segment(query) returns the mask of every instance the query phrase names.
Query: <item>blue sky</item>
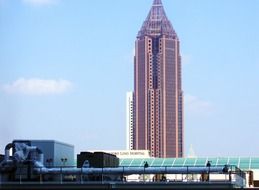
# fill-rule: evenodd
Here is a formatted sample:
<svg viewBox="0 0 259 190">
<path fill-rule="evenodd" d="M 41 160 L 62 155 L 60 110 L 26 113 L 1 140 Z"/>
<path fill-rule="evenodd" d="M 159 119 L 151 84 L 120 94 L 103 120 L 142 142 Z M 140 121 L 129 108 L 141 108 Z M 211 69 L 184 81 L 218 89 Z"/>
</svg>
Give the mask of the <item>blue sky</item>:
<svg viewBox="0 0 259 190">
<path fill-rule="evenodd" d="M 133 89 L 133 61 L 134 43 L 136 35 L 148 13 L 153 0 L 93 0 L 0 0 L 0 147 L 2 152 L 5 145 L 14 139 L 54 139 L 76 145 L 76 152 L 91 149 L 124 149 L 126 145 L 125 140 L 125 106 L 126 92 Z M 259 0 L 162 0 L 166 11 L 181 41 L 181 52 L 183 59 L 183 88 L 185 95 L 185 151 L 187 156 L 191 143 L 197 156 L 258 156 L 259 132 L 259 73 L 259 39 L 258 35 L 259 27 Z"/>
</svg>

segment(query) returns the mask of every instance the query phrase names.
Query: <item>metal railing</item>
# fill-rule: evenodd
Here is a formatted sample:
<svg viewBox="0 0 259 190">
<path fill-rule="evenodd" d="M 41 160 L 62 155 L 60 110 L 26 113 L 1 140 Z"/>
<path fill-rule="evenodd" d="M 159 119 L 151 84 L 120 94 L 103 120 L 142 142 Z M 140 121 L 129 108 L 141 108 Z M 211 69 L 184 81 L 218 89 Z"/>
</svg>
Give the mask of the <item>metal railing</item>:
<svg viewBox="0 0 259 190">
<path fill-rule="evenodd" d="M 0 184 L 6 184 L 10 183 L 23 184 L 27 183 L 32 184 L 45 184 L 43 183 L 52 184 L 75 184 L 98 183 L 102 183 L 112 181 L 112 182 L 125 183 L 137 182 L 140 183 L 227 183 L 236 185 L 238 187 L 244 187 L 246 183 L 245 180 L 245 173 L 235 166 L 228 166 L 227 171 L 222 170 L 222 171 L 215 172 L 212 167 L 207 168 L 204 172 L 195 172 L 194 168 L 202 169 L 205 166 L 195 166 L 173 167 L 177 171 L 183 171 L 185 172 L 168 173 L 172 167 L 119 167 L 120 169 L 120 173 L 107 173 L 105 168 L 99 168 L 99 173 L 93 174 L 85 174 L 84 172 L 88 168 L 79 168 L 67 166 L 57 167 L 53 167 L 60 171 L 58 174 L 46 174 L 36 173 L 34 167 L 30 165 L 26 166 L 22 166 L 10 167 L 0 167 Z M 74 169 L 81 170 L 81 172 L 74 174 L 68 174 L 63 172 L 67 169 Z M 134 171 L 130 176 L 126 171 L 130 170 L 135 171 L 144 171 L 141 173 L 137 173 L 137 175 L 134 175 Z M 157 172 L 153 174 L 149 171 L 152 169 Z M 41 168 L 38 168 L 40 172 Z M 221 167 L 224 169 L 224 166 Z"/>
</svg>

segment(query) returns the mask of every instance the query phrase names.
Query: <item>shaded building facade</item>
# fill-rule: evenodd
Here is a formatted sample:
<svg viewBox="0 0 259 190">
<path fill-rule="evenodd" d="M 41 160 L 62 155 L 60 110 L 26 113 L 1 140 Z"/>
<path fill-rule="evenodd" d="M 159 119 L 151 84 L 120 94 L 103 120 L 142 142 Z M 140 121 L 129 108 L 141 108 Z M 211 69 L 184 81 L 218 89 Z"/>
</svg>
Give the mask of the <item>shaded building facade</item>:
<svg viewBox="0 0 259 190">
<path fill-rule="evenodd" d="M 126 149 L 129 150 L 133 150 L 133 130 L 134 124 L 133 126 L 134 121 L 133 118 L 134 112 L 133 107 L 134 103 L 133 98 L 133 92 L 127 92 L 126 101 L 126 132 Z"/>
<path fill-rule="evenodd" d="M 181 66 L 180 45 L 178 37 L 166 15 L 161 0 L 154 0 L 152 7 L 137 36 L 135 44 L 134 71 L 134 124 L 133 147 L 137 150 L 149 149 L 152 157 L 183 157 L 183 98 L 181 72 Z"/>
</svg>

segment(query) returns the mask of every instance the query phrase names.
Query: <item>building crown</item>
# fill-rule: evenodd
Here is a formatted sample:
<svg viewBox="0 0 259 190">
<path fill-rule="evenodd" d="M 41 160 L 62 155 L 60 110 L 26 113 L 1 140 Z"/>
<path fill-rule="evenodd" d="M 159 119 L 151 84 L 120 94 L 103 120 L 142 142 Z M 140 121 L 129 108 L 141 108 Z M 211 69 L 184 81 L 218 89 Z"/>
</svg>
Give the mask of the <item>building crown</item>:
<svg viewBox="0 0 259 190">
<path fill-rule="evenodd" d="M 154 0 L 153 5 L 162 5 L 162 4 L 161 0 Z"/>
<path fill-rule="evenodd" d="M 158 36 L 165 35 L 169 37 L 177 38 L 177 36 L 173 28 L 171 23 L 167 17 L 161 0 L 154 0 L 151 9 L 138 34 L 138 37 L 144 36 L 148 35 L 147 36 L 157 37 Z"/>
</svg>

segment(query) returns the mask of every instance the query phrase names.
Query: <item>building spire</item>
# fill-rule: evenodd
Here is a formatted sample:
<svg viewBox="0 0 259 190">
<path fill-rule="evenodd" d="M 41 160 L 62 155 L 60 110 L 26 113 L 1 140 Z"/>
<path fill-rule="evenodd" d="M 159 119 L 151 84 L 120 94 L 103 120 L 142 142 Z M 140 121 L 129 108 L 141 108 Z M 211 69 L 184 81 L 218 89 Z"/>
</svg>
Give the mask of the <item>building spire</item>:
<svg viewBox="0 0 259 190">
<path fill-rule="evenodd" d="M 173 28 L 171 23 L 168 19 L 167 17 L 161 0 L 154 0 L 152 6 L 146 19 L 143 24 L 141 29 L 138 34 L 138 37 L 147 35 L 150 36 L 157 36 L 164 35 L 172 37 L 176 37 L 176 34 Z"/>
<path fill-rule="evenodd" d="M 160 0 L 154 0 L 153 5 L 153 6 L 162 5 L 162 1 Z"/>
</svg>

